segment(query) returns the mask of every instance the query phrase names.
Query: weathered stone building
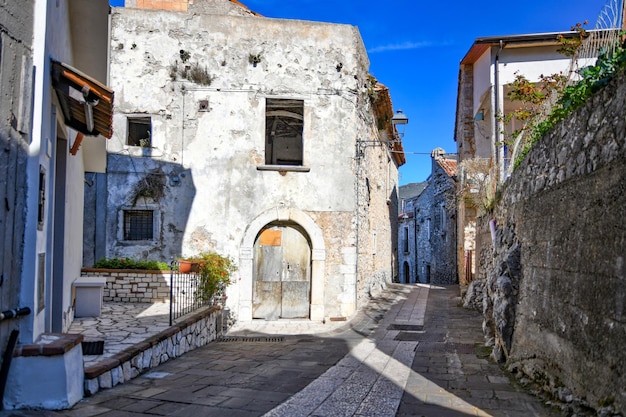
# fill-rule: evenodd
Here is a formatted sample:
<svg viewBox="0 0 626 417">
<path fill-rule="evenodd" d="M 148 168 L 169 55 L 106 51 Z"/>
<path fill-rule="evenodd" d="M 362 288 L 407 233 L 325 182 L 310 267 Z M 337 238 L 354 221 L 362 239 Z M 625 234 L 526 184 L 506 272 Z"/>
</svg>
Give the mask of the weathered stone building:
<svg viewBox="0 0 626 417">
<path fill-rule="evenodd" d="M 85 171 L 93 171 L 105 165 L 104 141 L 111 133 L 112 91 L 105 86 L 109 6 L 106 0 L 82 1 L 76 0 L 3 2 L 0 11 L 0 173 L 1 180 L 0 197 L 3 203 L 0 219 L 0 310 L 9 313 L 0 319 L 0 348 L 12 359 L 3 362 L 3 370 L 8 372 L 2 406 L 7 409 L 28 407 L 67 408 L 82 398 L 83 364 L 80 337 L 65 334 L 73 320 L 75 295 L 71 284 L 79 277 L 82 263 L 83 189 Z M 29 314 L 15 317 L 17 310 Z"/>
<path fill-rule="evenodd" d="M 423 188 L 415 185 L 405 188 L 405 192 L 410 192 L 413 196 L 403 197 L 403 191 L 401 186 L 401 211 L 399 217 L 400 282 L 409 283 L 417 282 L 439 284 L 451 284 L 458 283 L 456 258 L 456 157 L 445 153 L 443 149 L 437 148 L 431 153 L 432 161 L 432 172 Z"/>
<path fill-rule="evenodd" d="M 414 283 L 418 282 L 417 271 L 417 235 L 418 227 L 415 217 L 415 205 L 417 198 L 424 190 L 428 185 L 427 181 L 418 183 L 410 183 L 399 187 L 399 197 L 400 201 L 399 206 L 398 229 L 398 259 L 399 271 L 398 281 L 401 283 Z"/>
<path fill-rule="evenodd" d="M 369 60 L 356 26 L 262 18 L 234 2 L 223 0 L 170 1 L 166 10 L 135 7 L 114 8 L 111 15 L 110 80 L 116 91 L 115 132 L 109 146 L 107 175 L 96 175 L 86 189 L 91 200 L 87 211 L 98 218 L 94 232 L 86 235 L 85 266 L 99 258 L 128 256 L 169 261 L 179 256 L 213 250 L 233 258 L 239 268 L 237 282 L 228 289 L 228 305 L 239 320 L 305 317 L 313 320 L 349 316 L 370 293 L 394 278 L 397 249 L 397 169 L 404 161 L 401 143 L 391 122 L 393 114 L 388 90 L 368 75 Z"/>
</svg>

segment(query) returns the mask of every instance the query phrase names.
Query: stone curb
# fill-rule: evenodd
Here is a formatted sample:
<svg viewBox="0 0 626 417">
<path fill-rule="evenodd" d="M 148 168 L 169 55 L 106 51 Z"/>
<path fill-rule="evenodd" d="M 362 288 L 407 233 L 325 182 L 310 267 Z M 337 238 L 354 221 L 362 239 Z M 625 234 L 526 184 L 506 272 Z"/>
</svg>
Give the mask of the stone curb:
<svg viewBox="0 0 626 417">
<path fill-rule="evenodd" d="M 222 311 L 220 306 L 214 306 L 192 314 L 187 318 L 155 335 L 91 366 L 85 368 L 84 392 L 86 396 L 90 396 L 102 389 L 108 389 L 132 379 L 149 370 L 171 359 L 202 346 L 218 338 L 222 333 Z"/>
</svg>

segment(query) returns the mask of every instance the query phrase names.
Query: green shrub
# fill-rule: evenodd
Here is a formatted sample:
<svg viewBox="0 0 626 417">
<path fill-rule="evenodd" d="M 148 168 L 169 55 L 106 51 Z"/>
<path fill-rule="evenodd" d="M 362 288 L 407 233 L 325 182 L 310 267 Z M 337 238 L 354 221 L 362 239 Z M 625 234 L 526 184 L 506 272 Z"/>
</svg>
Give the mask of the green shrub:
<svg viewBox="0 0 626 417">
<path fill-rule="evenodd" d="M 170 270 L 168 263 L 151 260 L 138 260 L 131 258 L 102 258 L 95 263 L 93 267 L 95 268 L 110 269 L 126 269 L 149 270 Z"/>
<path fill-rule="evenodd" d="M 232 258 L 223 256 L 214 252 L 204 252 L 196 256 L 188 258 L 180 259 L 198 263 L 198 271 L 200 278 L 197 295 L 198 299 L 204 301 L 211 301 L 215 297 L 220 298 L 225 296 L 225 290 L 233 281 L 232 274 L 238 269 Z"/>
</svg>

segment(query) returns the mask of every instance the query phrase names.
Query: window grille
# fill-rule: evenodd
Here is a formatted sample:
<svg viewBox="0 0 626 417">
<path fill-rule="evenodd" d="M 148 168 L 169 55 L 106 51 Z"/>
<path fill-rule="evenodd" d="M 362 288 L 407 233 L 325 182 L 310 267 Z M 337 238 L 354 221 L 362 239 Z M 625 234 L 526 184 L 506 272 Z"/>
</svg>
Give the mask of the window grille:
<svg viewBox="0 0 626 417">
<path fill-rule="evenodd" d="M 153 240 L 153 210 L 124 210 L 124 240 L 132 241 L 143 240 Z"/>
</svg>

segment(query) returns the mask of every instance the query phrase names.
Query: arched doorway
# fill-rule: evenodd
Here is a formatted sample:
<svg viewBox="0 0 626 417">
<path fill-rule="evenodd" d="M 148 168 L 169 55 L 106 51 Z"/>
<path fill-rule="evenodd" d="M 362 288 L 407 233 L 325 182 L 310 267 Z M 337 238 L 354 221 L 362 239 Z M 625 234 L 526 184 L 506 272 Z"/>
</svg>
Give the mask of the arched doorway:
<svg viewBox="0 0 626 417">
<path fill-rule="evenodd" d="M 403 265 L 403 279 L 402 283 L 410 283 L 411 281 L 410 276 L 411 278 L 410 272 L 410 268 L 408 262 L 405 261 Z"/>
<path fill-rule="evenodd" d="M 305 231 L 296 224 L 273 223 L 262 229 L 254 244 L 253 296 L 252 311 L 252 318 L 259 319 L 273 320 L 281 318 L 309 318 L 311 299 L 311 245 Z"/>
<path fill-rule="evenodd" d="M 252 312 L 255 263 L 254 254 L 254 246 L 262 231 L 270 225 L 276 224 L 287 225 L 297 225 L 310 240 L 311 256 L 310 285 L 310 320 L 322 321 L 325 316 L 324 299 L 326 250 L 322 231 L 312 218 L 305 213 L 295 208 L 273 208 L 265 211 L 258 216 L 249 224 L 244 233 L 240 247 L 239 266 L 240 281 L 238 287 L 238 320 L 243 321 L 252 320 Z"/>
</svg>

